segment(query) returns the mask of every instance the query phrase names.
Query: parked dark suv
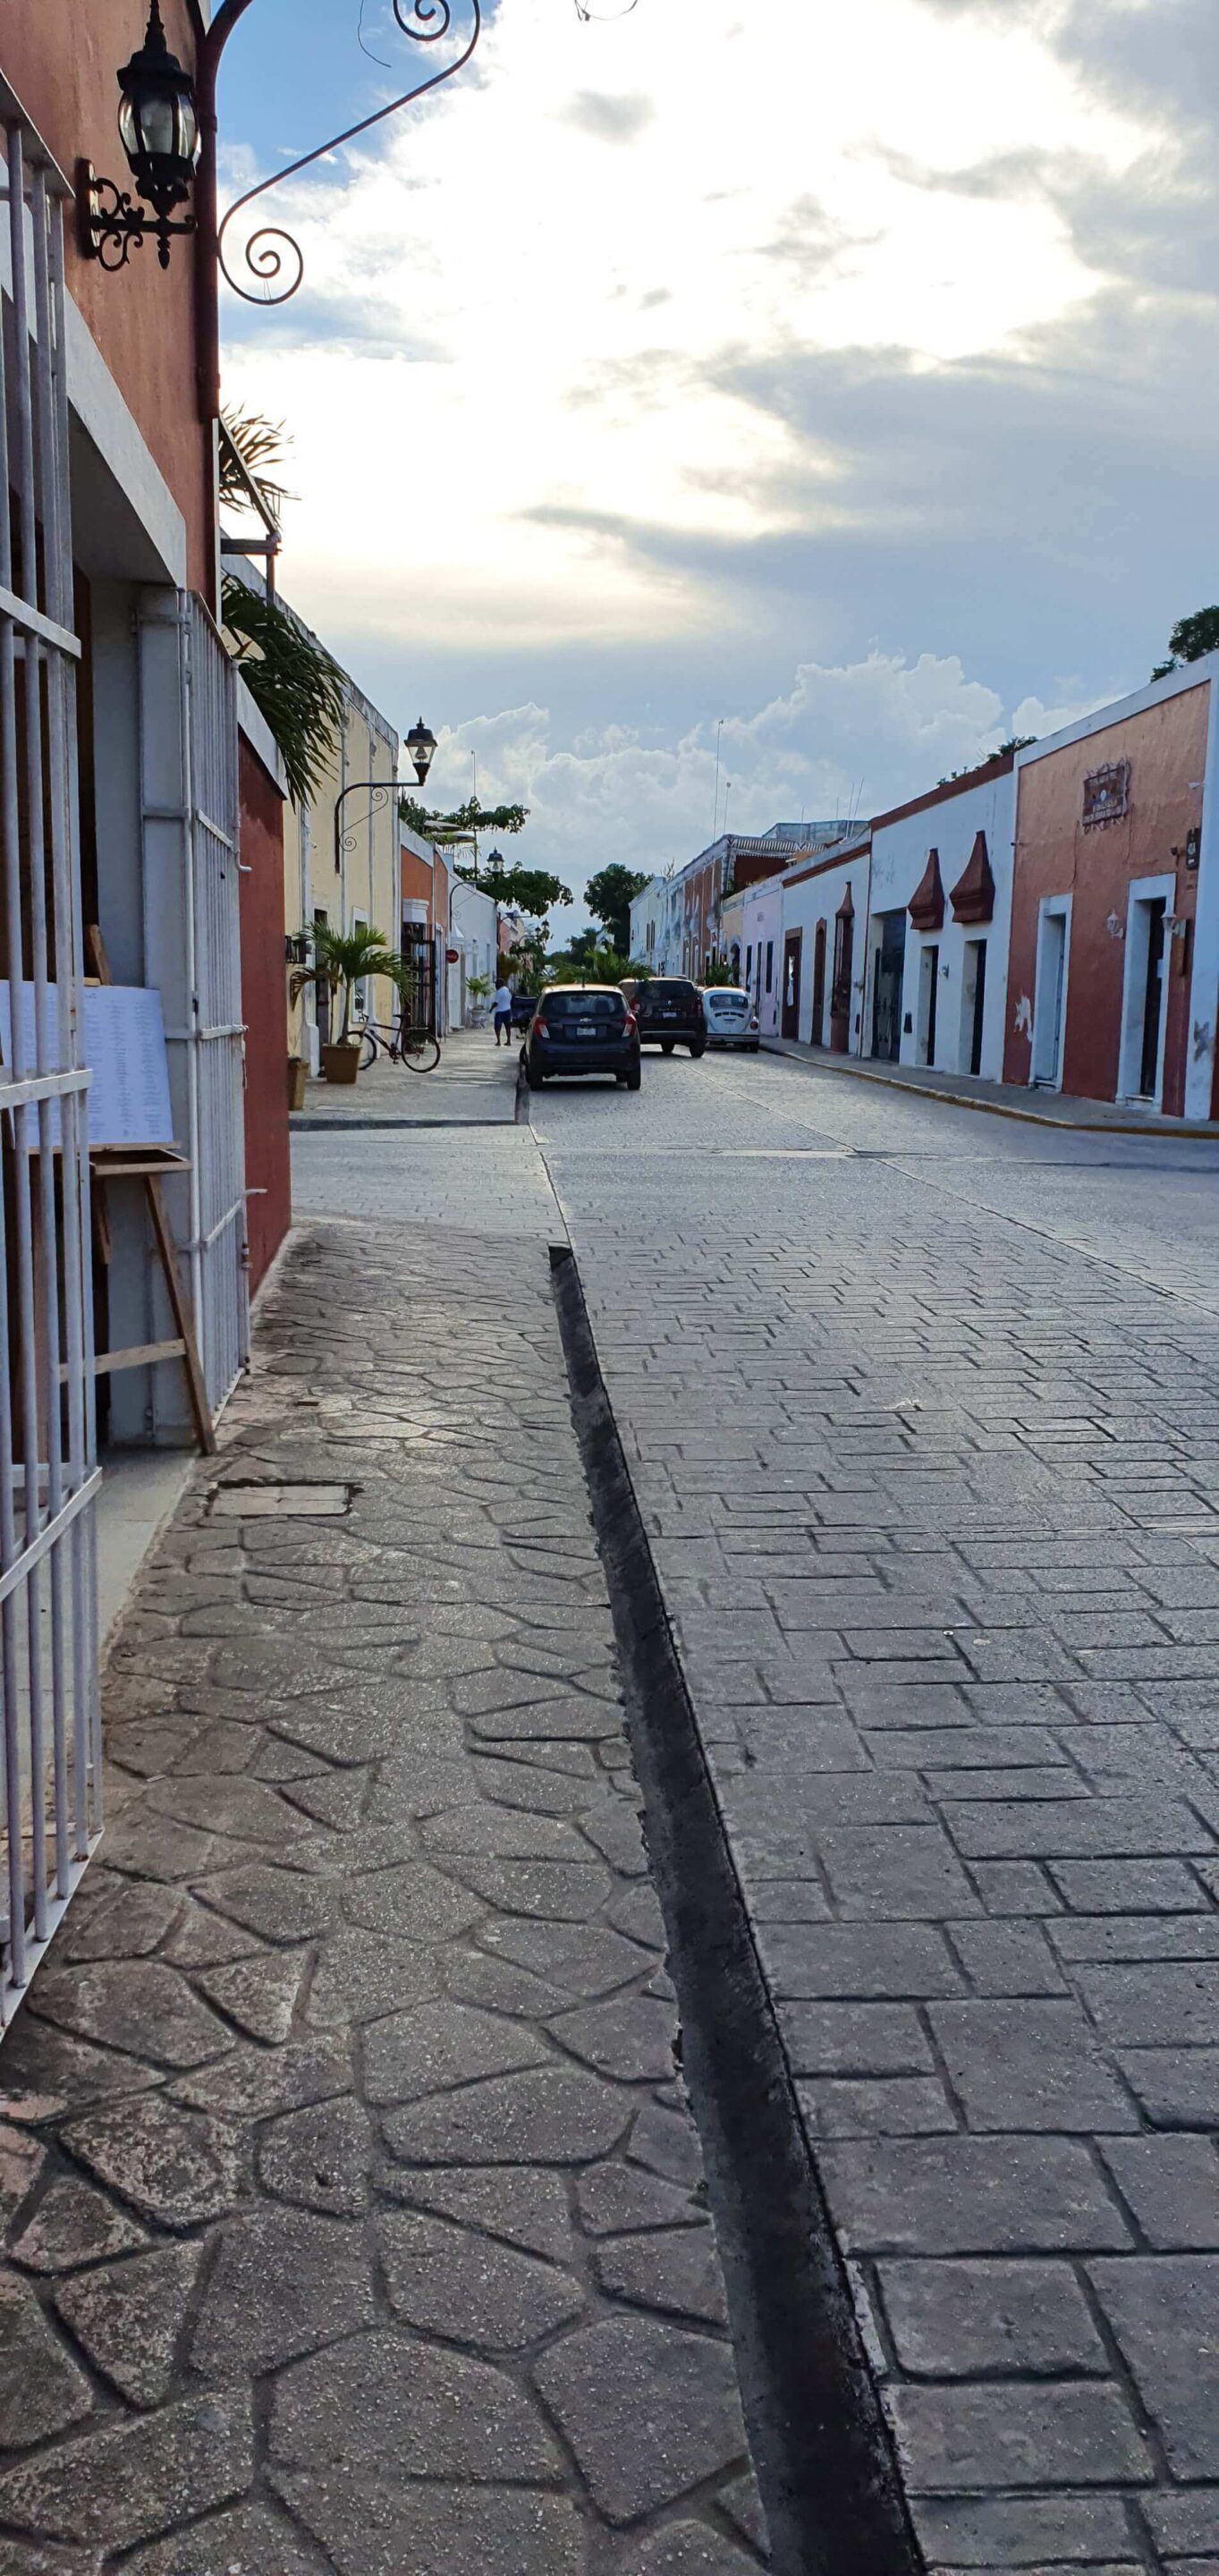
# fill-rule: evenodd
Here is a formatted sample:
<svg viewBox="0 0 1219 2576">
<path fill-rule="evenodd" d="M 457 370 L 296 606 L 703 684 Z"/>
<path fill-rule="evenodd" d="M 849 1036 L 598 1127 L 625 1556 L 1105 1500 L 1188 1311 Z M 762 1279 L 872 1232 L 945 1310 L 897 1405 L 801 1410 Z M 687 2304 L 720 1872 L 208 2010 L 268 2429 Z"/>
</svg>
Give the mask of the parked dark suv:
<svg viewBox="0 0 1219 2576">
<path fill-rule="evenodd" d="M 555 986 L 538 997 L 523 1055 L 529 1088 L 537 1090 L 548 1077 L 607 1073 L 628 1090 L 639 1091 L 641 1080 L 639 1041 L 635 1017 L 618 987 Z"/>
<path fill-rule="evenodd" d="M 649 981 L 627 981 L 622 988 L 635 1012 L 641 1044 L 659 1044 L 664 1055 L 671 1055 L 678 1043 L 688 1047 L 692 1059 L 704 1055 L 708 1032 L 699 988 L 691 979 L 659 978 Z"/>
</svg>

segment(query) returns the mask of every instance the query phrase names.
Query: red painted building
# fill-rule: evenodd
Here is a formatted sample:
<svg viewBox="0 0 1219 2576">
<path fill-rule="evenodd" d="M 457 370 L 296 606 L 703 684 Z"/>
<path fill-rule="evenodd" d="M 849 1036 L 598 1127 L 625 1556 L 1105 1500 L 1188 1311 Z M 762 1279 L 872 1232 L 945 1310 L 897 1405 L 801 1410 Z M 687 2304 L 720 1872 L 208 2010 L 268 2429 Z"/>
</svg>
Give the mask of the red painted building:
<svg viewBox="0 0 1219 2576">
<path fill-rule="evenodd" d="M 1219 988 L 1219 778 L 1217 772 L 1219 657 L 1212 655 L 1019 755 L 1004 1079 L 1095 1099 L 1136 1103 L 1178 1116 L 1212 1115 Z"/>
</svg>

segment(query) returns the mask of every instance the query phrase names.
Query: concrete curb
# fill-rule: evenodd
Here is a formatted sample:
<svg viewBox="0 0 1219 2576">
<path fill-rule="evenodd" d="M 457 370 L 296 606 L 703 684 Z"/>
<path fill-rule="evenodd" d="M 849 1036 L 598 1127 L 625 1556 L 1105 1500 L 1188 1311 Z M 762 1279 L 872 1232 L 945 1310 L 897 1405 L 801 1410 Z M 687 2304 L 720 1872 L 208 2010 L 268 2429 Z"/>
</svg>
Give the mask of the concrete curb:
<svg viewBox="0 0 1219 2576">
<path fill-rule="evenodd" d="M 790 1041 L 762 1039 L 762 1051 L 802 1067 L 809 1073 L 825 1073 L 888 1089 L 922 1101 L 974 1111 L 1064 1133 L 1082 1133 L 1101 1136 L 1136 1136 L 1158 1140 L 1166 1136 L 1179 1141 L 1219 1142 L 1219 1123 L 1175 1121 L 1120 1121 L 1053 1117 L 1007 1102 L 982 1099 L 972 1094 L 941 1090 L 872 1070 L 862 1064 L 819 1053 L 815 1056 Z"/>
</svg>

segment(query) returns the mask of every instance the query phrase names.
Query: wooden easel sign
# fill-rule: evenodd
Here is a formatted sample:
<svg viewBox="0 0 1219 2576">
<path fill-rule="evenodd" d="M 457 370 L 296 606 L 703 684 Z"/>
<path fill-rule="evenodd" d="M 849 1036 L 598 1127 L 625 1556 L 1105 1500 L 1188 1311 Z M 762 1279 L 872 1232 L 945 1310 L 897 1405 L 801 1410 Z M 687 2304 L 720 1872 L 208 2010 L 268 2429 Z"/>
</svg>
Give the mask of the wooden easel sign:
<svg viewBox="0 0 1219 2576">
<path fill-rule="evenodd" d="M 83 995 L 83 1053 L 92 1076 L 85 1098 L 86 1132 L 92 1173 L 97 1240 L 102 1261 L 109 1261 L 110 1235 L 105 1203 L 105 1183 L 122 1178 L 141 1180 L 175 1328 L 172 1339 L 96 1355 L 95 1375 L 176 1358 L 183 1360 L 195 1433 L 204 1454 L 214 1454 L 216 1445 L 190 1308 L 183 1293 L 161 1190 L 163 1177 L 190 1170 L 174 1141 L 161 997 L 155 988 L 114 986 L 107 981 L 100 938 L 93 934 L 93 952 L 102 980 L 85 984 Z M 10 986 L 0 981 L 0 1050 L 5 1068 L 13 1064 Z M 23 1057 L 33 1053 L 35 987 L 22 987 Z M 40 1151 L 37 1118 L 18 1115 L 14 1121 L 27 1152 Z M 51 1150 L 59 1149 L 61 1135 L 58 1102 L 51 1102 Z M 48 999 L 52 1025 L 58 1027 L 58 997 L 53 991 Z"/>
</svg>

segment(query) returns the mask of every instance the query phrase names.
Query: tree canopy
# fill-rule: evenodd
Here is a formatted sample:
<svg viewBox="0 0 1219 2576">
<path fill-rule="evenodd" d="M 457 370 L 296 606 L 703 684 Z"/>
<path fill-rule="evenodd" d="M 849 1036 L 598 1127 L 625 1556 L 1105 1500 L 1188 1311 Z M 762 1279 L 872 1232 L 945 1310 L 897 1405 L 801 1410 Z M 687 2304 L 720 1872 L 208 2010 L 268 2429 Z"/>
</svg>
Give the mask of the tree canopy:
<svg viewBox="0 0 1219 2576">
<path fill-rule="evenodd" d="M 473 840 L 481 832 L 517 835 L 524 827 L 530 809 L 518 804 L 507 804 L 491 809 L 483 808 L 474 797 L 450 814 L 429 812 L 416 797 L 404 792 L 399 799 L 400 818 L 423 838 L 440 845 Z"/>
<path fill-rule="evenodd" d="M 630 907 L 632 899 L 642 891 L 649 881 L 648 875 L 632 871 L 620 863 L 610 863 L 589 880 L 585 898 L 590 912 L 602 926 L 607 944 L 620 955 L 627 956 L 630 944 Z"/>
<path fill-rule="evenodd" d="M 1180 619 L 1172 628 L 1169 640 L 1169 658 L 1156 666 L 1151 675 L 1153 680 L 1169 675 L 1172 671 L 1219 649 L 1219 606 L 1211 606 Z"/>
<path fill-rule="evenodd" d="M 467 882 L 476 882 L 506 909 L 518 911 L 529 919 L 541 919 L 553 907 L 570 905 L 573 900 L 571 892 L 555 875 L 542 869 L 484 863 L 476 877 L 473 865 L 455 864 L 456 873 Z"/>
</svg>

